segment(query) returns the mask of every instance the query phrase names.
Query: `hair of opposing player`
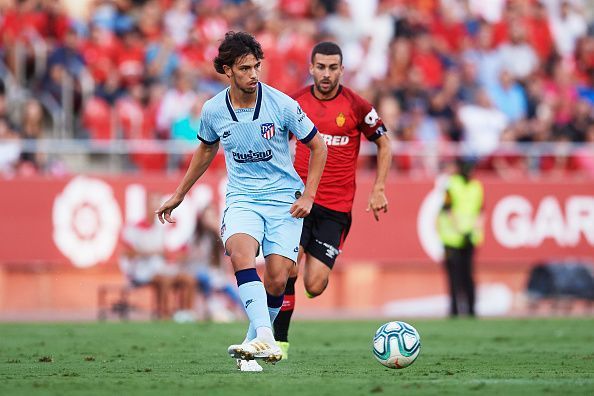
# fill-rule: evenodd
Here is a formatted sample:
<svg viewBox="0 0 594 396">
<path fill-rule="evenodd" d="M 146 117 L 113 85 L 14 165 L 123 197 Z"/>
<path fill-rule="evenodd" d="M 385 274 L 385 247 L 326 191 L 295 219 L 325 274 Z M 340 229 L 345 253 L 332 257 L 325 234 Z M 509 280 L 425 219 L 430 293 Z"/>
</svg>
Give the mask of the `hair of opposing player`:
<svg viewBox="0 0 594 396">
<path fill-rule="evenodd" d="M 218 49 L 218 54 L 214 61 L 214 67 L 218 74 L 225 74 L 223 65 L 224 66 L 232 67 L 237 60 L 251 54 L 258 60 L 264 59 L 263 51 L 259 42 L 251 34 L 244 32 L 239 32 L 229 31 L 226 34 Z"/>
<path fill-rule="evenodd" d="M 343 57 L 341 49 L 337 44 L 333 42 L 326 41 L 316 44 L 312 50 L 311 57 L 311 62 L 313 65 L 315 54 L 327 55 L 339 55 L 340 59 L 340 63 L 342 64 Z"/>
</svg>

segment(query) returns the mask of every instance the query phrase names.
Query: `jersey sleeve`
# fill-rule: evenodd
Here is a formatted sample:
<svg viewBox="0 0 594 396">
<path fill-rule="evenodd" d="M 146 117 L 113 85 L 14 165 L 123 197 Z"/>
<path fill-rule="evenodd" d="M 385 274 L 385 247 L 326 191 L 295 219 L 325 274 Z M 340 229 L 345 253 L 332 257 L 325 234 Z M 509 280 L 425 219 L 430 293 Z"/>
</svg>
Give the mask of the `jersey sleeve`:
<svg viewBox="0 0 594 396">
<path fill-rule="evenodd" d="M 370 141 L 374 141 L 388 132 L 384 124 L 374 107 L 368 102 L 362 98 L 358 97 L 356 102 L 357 104 L 358 124 L 357 129 Z"/>
<path fill-rule="evenodd" d="M 212 145 L 218 142 L 220 138 L 212 127 L 210 120 L 208 109 L 207 109 L 206 104 L 203 108 L 202 115 L 200 119 L 199 132 L 198 130 L 197 138 L 205 144 Z"/>
<path fill-rule="evenodd" d="M 317 134 L 317 129 L 311 120 L 307 116 L 296 101 L 289 98 L 287 105 L 284 109 L 284 115 L 285 127 L 299 140 L 304 144 L 309 142 Z"/>
</svg>

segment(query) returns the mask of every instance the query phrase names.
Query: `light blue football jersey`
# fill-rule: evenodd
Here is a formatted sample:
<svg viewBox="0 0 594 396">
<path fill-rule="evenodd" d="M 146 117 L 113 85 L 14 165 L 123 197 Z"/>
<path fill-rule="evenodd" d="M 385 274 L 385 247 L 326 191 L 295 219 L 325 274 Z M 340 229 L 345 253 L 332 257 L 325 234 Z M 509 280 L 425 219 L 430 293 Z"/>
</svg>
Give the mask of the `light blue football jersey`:
<svg viewBox="0 0 594 396">
<path fill-rule="evenodd" d="M 257 86 L 257 98 L 255 108 L 233 109 L 229 95 L 229 87 L 206 102 L 202 108 L 201 123 L 198 138 L 205 144 L 213 144 L 220 141 L 224 151 L 228 177 L 226 198 L 227 204 L 243 199 L 257 199 L 278 200 L 284 202 L 291 202 L 295 200 L 295 192 L 303 190 L 303 184 L 293 166 L 289 145 L 289 131 L 305 144 L 315 136 L 317 129 L 295 101 L 287 95 L 261 82 Z"/>
</svg>

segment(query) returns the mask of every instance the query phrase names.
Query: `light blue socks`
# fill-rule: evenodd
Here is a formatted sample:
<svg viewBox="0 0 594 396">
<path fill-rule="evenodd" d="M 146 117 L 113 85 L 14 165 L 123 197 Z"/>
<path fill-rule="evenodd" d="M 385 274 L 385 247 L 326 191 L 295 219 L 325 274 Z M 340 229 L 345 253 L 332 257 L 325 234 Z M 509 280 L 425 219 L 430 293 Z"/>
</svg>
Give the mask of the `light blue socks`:
<svg viewBox="0 0 594 396">
<path fill-rule="evenodd" d="M 280 311 L 284 298 L 284 294 L 277 296 L 273 296 L 267 293 L 267 300 L 269 316 L 271 324 L 273 323 L 277 316 Z M 254 326 L 250 323 L 246 336 L 245 341 L 249 341 L 256 338 L 256 331 Z"/>
<path fill-rule="evenodd" d="M 250 321 L 250 325 L 257 329 L 260 327 L 272 327 L 269 313 L 267 307 L 267 295 L 263 284 L 254 268 L 250 268 L 235 273 L 239 290 L 239 294 L 248 317 Z"/>
</svg>

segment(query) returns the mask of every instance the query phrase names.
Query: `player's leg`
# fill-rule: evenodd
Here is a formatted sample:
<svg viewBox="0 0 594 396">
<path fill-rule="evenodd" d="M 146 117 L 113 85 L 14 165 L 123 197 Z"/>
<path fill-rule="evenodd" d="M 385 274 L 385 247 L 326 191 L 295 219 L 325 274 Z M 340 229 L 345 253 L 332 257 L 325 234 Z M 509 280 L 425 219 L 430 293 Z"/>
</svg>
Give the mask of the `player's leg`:
<svg viewBox="0 0 594 396">
<path fill-rule="evenodd" d="M 273 361 L 280 357 L 274 339 L 267 304 L 267 298 L 264 286 L 255 268 L 255 259 L 259 250 L 264 231 L 264 220 L 255 209 L 245 205 L 235 205 L 228 206 L 221 226 L 222 236 L 226 252 L 230 257 L 234 269 L 240 296 L 251 326 L 256 330 L 257 337 L 253 341 L 232 345 L 227 349 L 230 356 L 237 358 L 243 358 L 248 360 L 256 358 L 269 359 Z"/>
<path fill-rule="evenodd" d="M 283 256 L 276 254 L 271 254 L 265 257 L 266 262 L 264 278 L 264 283 L 267 295 L 267 302 L 270 319 L 273 324 L 279 313 L 283 304 L 284 298 L 284 292 L 290 270 L 294 265 L 293 261 Z M 251 340 L 256 337 L 256 332 L 253 326 L 249 326 L 244 343 Z"/>
<path fill-rule="evenodd" d="M 285 290 L 285 295 L 282 308 L 274 323 L 275 337 L 283 351 L 283 359 L 288 359 L 288 352 L 289 346 L 288 333 L 292 316 L 295 308 L 295 285 L 298 276 L 300 264 L 304 255 L 304 246 L 308 246 L 312 233 L 313 226 L 315 221 L 316 209 L 315 203 L 311 210 L 313 211 L 303 221 L 303 225 L 300 239 L 300 243 L 296 265 L 291 269 Z"/>
<path fill-rule="evenodd" d="M 314 212 L 304 219 L 300 240 L 299 250 L 296 265 L 291 268 L 285 289 L 283 304 L 279 313 L 274 323 L 275 338 L 283 350 L 283 359 L 288 359 L 288 334 L 290 323 L 295 307 L 295 285 L 299 271 L 299 265 L 302 261 L 304 250 L 303 246 L 308 246 L 312 230 L 315 214 Z"/>
<path fill-rule="evenodd" d="M 235 234 L 228 239 L 225 246 L 233 264 L 237 281 L 240 296 L 250 322 L 250 326 L 255 329 L 256 337 L 249 341 L 239 344 L 231 345 L 227 350 L 232 357 L 250 360 L 256 358 L 261 358 L 272 361 L 280 360 L 280 354 L 274 340 L 267 302 L 267 295 L 263 284 L 255 268 L 255 258 L 259 244 L 254 238 L 246 234 Z"/>
<path fill-rule="evenodd" d="M 300 245 L 298 258 L 296 264 L 292 266 L 285 286 L 284 297 L 280 312 L 278 314 L 273 324 L 275 337 L 276 341 L 283 351 L 283 360 L 288 359 L 289 342 L 288 337 L 289 328 L 291 320 L 295 307 L 295 284 L 297 280 L 301 258 L 303 254 L 303 249 Z"/>
<path fill-rule="evenodd" d="M 342 213 L 318 206 L 315 215 L 315 221 L 312 228 L 312 234 L 308 245 L 304 247 L 306 255 L 303 270 L 303 278 L 307 296 L 311 298 L 321 295 L 327 287 L 330 274 L 343 243 L 350 229 L 351 221 L 350 213 Z"/>
<path fill-rule="evenodd" d="M 286 289 L 287 280 L 292 269 L 296 266 L 294 261 L 284 256 L 277 254 L 271 254 L 266 256 L 265 287 L 267 291 L 269 315 L 273 326 L 284 302 L 284 293 Z M 284 345 L 277 341 L 281 358 L 288 358 L 288 343 Z"/>
<path fill-rule="evenodd" d="M 328 284 L 330 274 L 334 263 L 334 259 L 331 264 L 327 262 L 331 260 L 326 259 L 323 261 L 310 254 L 306 254 L 306 256 L 303 271 L 303 279 L 307 296 L 310 298 L 314 298 L 322 294 L 325 290 Z"/>
<path fill-rule="evenodd" d="M 273 324 L 281 309 L 284 298 L 284 293 L 290 270 L 295 265 L 293 260 L 284 256 L 277 254 L 271 254 L 266 257 L 265 281 L 264 281 L 268 299 L 268 305 L 271 321 Z"/>
<path fill-rule="evenodd" d="M 271 322 L 273 322 L 282 305 L 287 280 L 289 273 L 297 258 L 299 248 L 299 240 L 304 220 L 291 217 L 288 211 L 290 204 L 281 204 L 279 205 L 268 205 L 261 208 L 265 222 L 264 236 L 262 242 L 262 248 L 266 261 L 266 270 L 265 279 L 269 311 Z M 272 349 L 276 349 L 278 356 L 270 355 L 267 361 L 274 362 L 282 358 L 282 352 L 275 341 Z M 238 360 L 238 367 L 243 371 L 243 363 Z M 253 337 L 253 330 L 248 332 L 247 338 Z"/>
<path fill-rule="evenodd" d="M 303 227 L 303 220 L 288 216 L 287 207 L 280 206 L 269 209 L 265 226 L 265 233 L 262 244 L 263 253 L 266 258 L 266 265 L 265 282 L 268 295 L 271 320 L 274 323 L 283 303 L 287 280 L 291 271 L 295 267 L 299 253 L 299 246 L 301 234 Z"/>
</svg>

